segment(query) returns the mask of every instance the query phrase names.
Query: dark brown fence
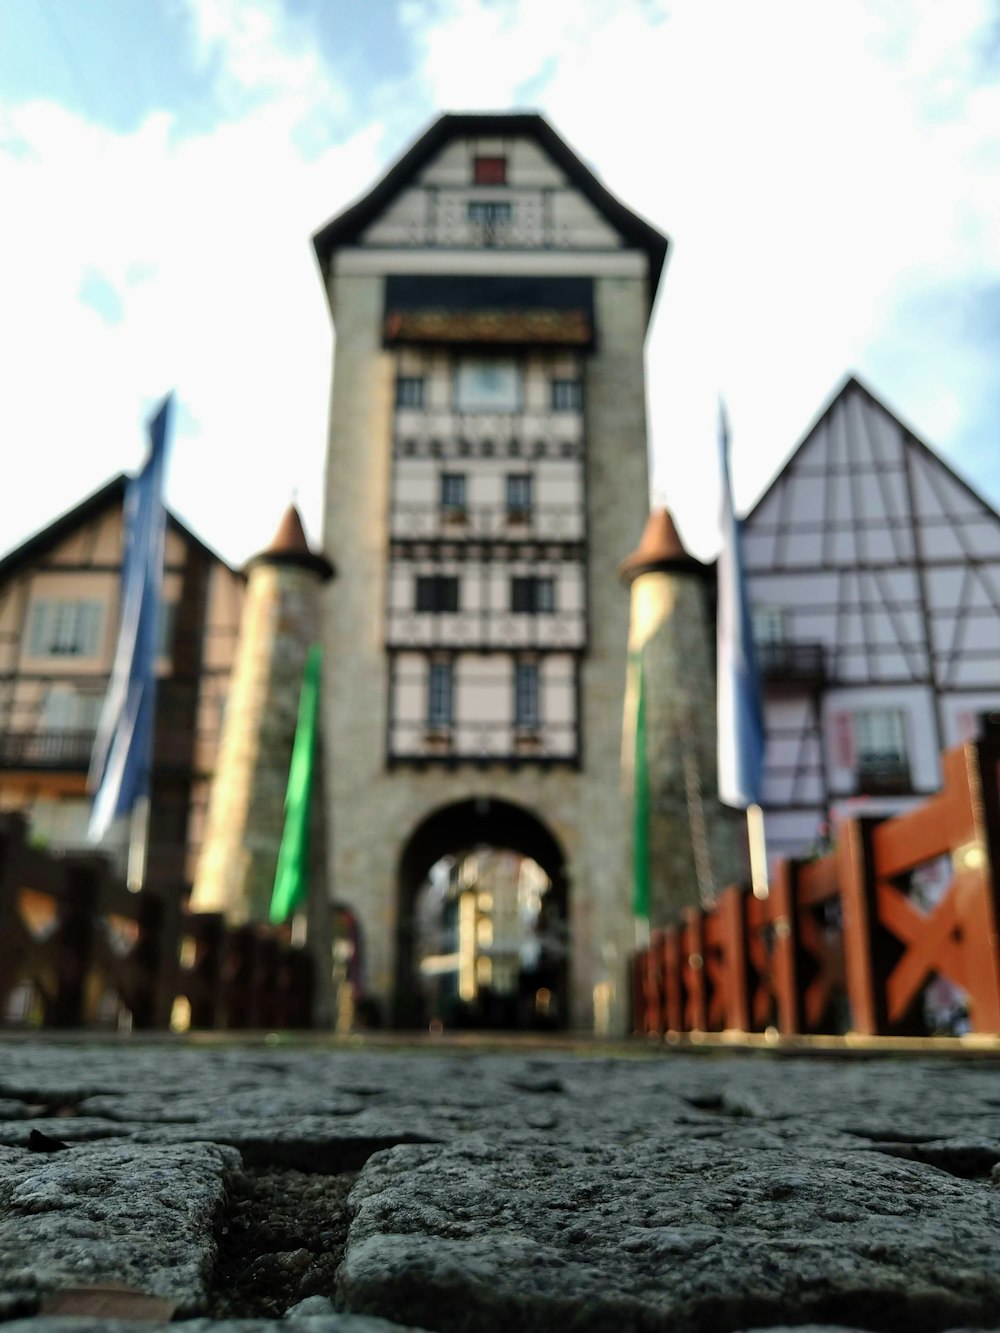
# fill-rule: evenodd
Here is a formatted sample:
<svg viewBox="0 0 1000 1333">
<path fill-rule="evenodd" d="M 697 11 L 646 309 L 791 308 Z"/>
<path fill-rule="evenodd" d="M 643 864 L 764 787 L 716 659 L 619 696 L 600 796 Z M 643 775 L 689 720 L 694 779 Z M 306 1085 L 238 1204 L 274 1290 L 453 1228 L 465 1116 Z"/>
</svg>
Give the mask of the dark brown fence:
<svg viewBox="0 0 1000 1333">
<path fill-rule="evenodd" d="M 914 811 L 886 819 L 860 818 L 844 823 L 835 852 L 815 861 L 781 861 L 774 871 L 768 896 L 760 900 L 738 885 L 724 889 L 712 910 L 686 909 L 682 921 L 652 933 L 649 946 L 632 959 L 633 1029 L 637 1034 L 736 1031 L 814 1034 L 850 1031 L 873 1035 L 918 1035 L 933 1030 L 927 988 L 942 977 L 963 995 L 968 1031 L 1000 1035 L 1000 745 L 992 739 L 958 747 L 943 755 L 944 789 Z M 944 864 L 950 865 L 941 894 L 921 901 L 918 880 L 923 869 Z"/>
<path fill-rule="evenodd" d="M 186 913 L 178 902 L 147 892 L 131 894 L 107 860 L 98 854 L 58 855 L 30 846 L 25 821 L 16 814 L 0 815 L 0 1026 L 67 1028 L 166 1028 L 172 1022 L 199 1029 L 304 1028 L 311 1025 L 312 971 L 310 956 L 267 927 L 227 928 L 221 915 Z"/>
</svg>

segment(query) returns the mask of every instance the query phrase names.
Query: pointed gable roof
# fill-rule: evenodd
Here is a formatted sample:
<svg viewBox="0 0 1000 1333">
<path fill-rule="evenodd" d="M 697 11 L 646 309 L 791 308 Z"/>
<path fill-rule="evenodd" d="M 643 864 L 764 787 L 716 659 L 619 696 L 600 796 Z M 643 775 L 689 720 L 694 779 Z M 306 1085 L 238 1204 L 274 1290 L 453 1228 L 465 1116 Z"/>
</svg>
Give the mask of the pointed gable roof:
<svg viewBox="0 0 1000 1333">
<path fill-rule="evenodd" d="M 630 246 L 645 251 L 649 260 L 651 307 L 669 248 L 669 239 L 618 200 L 539 113 L 510 112 L 506 113 L 444 113 L 410 146 L 372 190 L 329 222 L 314 235 L 313 242 L 322 273 L 327 274 L 332 256 L 338 249 L 355 243 L 365 228 L 404 189 L 411 184 L 422 168 L 452 139 L 460 137 L 532 137 L 581 192 Z"/>
<path fill-rule="evenodd" d="M 769 498 L 800 454 L 826 425 L 842 401 L 853 393 L 858 394 L 862 400 L 889 419 L 899 431 L 907 444 L 914 447 L 945 471 L 976 505 L 1000 520 L 1000 513 L 967 481 L 963 478 L 896 413 L 891 409 L 853 372 L 849 372 L 841 383 L 832 393 L 804 434 L 744 517 L 743 522 L 748 524 Z"/>
<path fill-rule="evenodd" d="M 748 573 L 771 573 L 807 569 L 835 570 L 899 567 L 928 562 L 960 562 L 1000 559 L 1000 514 L 852 374 L 834 395 L 744 520 L 744 554 Z"/>
<path fill-rule="evenodd" d="M 112 479 L 9 552 L 0 561 L 0 582 L 45 557 L 75 532 L 91 522 L 109 509 L 122 507 L 129 479 L 123 472 Z M 238 571 L 191 531 L 177 516 L 167 509 L 167 526 L 186 542 L 199 548 L 204 554 L 236 575 Z"/>
</svg>

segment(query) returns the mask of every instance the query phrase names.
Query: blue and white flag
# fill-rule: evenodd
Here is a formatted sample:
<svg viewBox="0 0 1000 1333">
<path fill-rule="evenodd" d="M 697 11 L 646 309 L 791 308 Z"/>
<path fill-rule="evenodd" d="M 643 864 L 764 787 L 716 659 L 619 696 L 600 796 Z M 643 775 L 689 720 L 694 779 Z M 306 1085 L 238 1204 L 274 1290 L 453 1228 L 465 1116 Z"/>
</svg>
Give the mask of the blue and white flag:
<svg viewBox="0 0 1000 1333">
<path fill-rule="evenodd" d="M 720 403 L 719 436 L 722 490 L 721 514 L 722 546 L 718 562 L 717 674 L 718 768 L 719 797 L 725 804 L 743 809 L 762 802 L 764 745 L 765 741 L 760 687 L 741 549 L 741 525 L 735 517 L 729 468 L 729 438 L 724 406 Z"/>
<path fill-rule="evenodd" d="M 151 451 L 140 473 L 130 481 L 125 496 L 120 628 L 113 667 L 95 741 L 88 785 L 93 794 L 89 839 L 100 843 L 115 818 L 130 813 L 138 799 L 148 795 L 155 711 L 157 642 L 159 629 L 165 541 L 164 474 L 173 395 L 166 396 L 149 425 Z"/>
</svg>

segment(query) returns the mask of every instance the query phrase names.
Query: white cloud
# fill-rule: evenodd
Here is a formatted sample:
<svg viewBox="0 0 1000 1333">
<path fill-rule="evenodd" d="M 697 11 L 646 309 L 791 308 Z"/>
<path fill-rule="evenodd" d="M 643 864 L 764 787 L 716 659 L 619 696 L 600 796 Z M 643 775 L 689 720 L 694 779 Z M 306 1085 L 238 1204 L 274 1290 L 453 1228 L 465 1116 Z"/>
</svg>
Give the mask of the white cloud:
<svg viewBox="0 0 1000 1333">
<path fill-rule="evenodd" d="M 418 134 L 431 110 L 538 106 L 627 203 L 670 234 L 674 244 L 648 349 L 655 490 L 670 500 L 694 548 L 707 555 L 715 545 L 714 396 L 724 389 L 733 421 L 738 494 L 749 502 L 846 369 L 874 360 L 888 372 L 876 385 L 936 444 L 957 439 L 995 369 L 956 335 L 957 319 L 913 328 L 912 311 L 936 294 L 983 287 L 999 275 L 994 223 L 1000 212 L 1000 87 L 977 82 L 976 43 L 990 16 L 985 0 L 902 6 L 887 0 L 674 0 L 404 0 L 398 14 L 419 59 L 413 78 L 381 83 L 378 69 L 359 72 L 383 121 L 358 128 L 349 89 L 333 78 L 312 34 L 276 0 L 186 0 L 195 61 L 213 81 L 218 127 L 186 135 L 168 112 L 150 116 L 131 134 L 115 134 L 50 103 L 0 107 L 0 195 L 5 201 L 0 332 L 6 377 L 0 404 L 0 435 L 27 485 L 0 493 L 0 548 L 7 547 L 142 453 L 139 424 L 153 399 L 176 383 L 183 408 L 170 485 L 174 502 L 207 540 L 239 559 L 264 542 L 292 486 L 298 486 L 309 526 L 319 529 L 331 327 L 308 242 L 310 232 L 382 174 L 385 120 Z M 83 280 L 110 282 L 123 306 L 123 321 L 111 324 L 77 298 Z M 908 370 L 923 348 L 922 375 Z"/>
<path fill-rule="evenodd" d="M 253 57 L 253 35 L 263 32 L 273 49 L 278 30 L 254 27 L 253 16 L 273 18 L 272 6 L 239 5 L 234 28 L 218 20 L 223 7 L 198 5 L 201 18 L 212 17 L 210 49 L 224 52 L 224 66 L 259 93 L 250 110 L 210 132 L 182 139 L 168 114 L 152 115 L 131 134 L 114 134 L 47 102 L 0 109 L 0 193 L 5 205 L 5 246 L 0 253 L 0 338 L 4 343 L 5 391 L 0 400 L 0 430 L 12 457 L 21 459 L 26 481 L 39 459 L 47 460 L 38 484 L 0 496 L 0 547 L 8 545 L 123 467 L 135 467 L 143 452 L 141 425 L 151 402 L 176 385 L 182 410 L 171 469 L 171 499 L 204 537 L 235 559 L 266 543 L 293 486 L 298 486 L 311 531 L 318 535 L 331 341 L 330 323 L 309 242 L 310 232 L 366 185 L 378 169 L 381 127 L 376 124 L 333 143 L 308 161 L 290 149 L 290 135 L 317 103 L 297 85 L 284 94 L 283 71 L 320 69 L 314 56 Z M 124 318 L 112 325 L 74 298 L 85 275 L 97 273 L 115 288 Z"/>
<path fill-rule="evenodd" d="M 1000 89 L 974 87 L 975 41 L 990 17 L 985 2 L 911 6 L 853 0 L 683 1 L 665 4 L 515 0 L 489 7 L 466 0 L 441 0 L 419 31 L 426 80 L 443 106 L 500 107 L 531 97 L 626 202 L 669 233 L 674 243 L 648 348 L 654 493 L 673 503 L 694 546 L 708 554 L 715 539 L 714 398 L 724 390 L 733 420 L 738 496 L 749 503 L 846 370 L 864 366 L 868 346 L 891 333 L 894 312 L 930 283 L 966 281 L 998 268 L 995 235 L 1000 175 L 995 169 Z M 886 395 L 912 401 L 917 424 L 956 427 L 943 405 L 954 398 L 957 350 L 941 346 L 937 383 L 907 385 L 905 367 Z M 410 11 L 414 23 L 428 12 L 421 4 Z"/>
</svg>

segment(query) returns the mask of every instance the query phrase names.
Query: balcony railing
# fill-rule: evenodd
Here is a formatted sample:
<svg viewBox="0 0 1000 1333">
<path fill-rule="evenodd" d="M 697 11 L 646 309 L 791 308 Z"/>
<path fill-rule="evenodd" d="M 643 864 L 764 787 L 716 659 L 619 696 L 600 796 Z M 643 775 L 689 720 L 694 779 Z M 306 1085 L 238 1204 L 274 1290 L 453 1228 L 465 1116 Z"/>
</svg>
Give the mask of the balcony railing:
<svg viewBox="0 0 1000 1333">
<path fill-rule="evenodd" d="M 9 732 L 0 734 L 0 766 L 7 768 L 26 768 L 86 770 L 89 765 L 96 732 L 92 729 L 79 730 L 39 730 L 28 732 Z"/>
<path fill-rule="evenodd" d="M 465 541 L 584 540 L 585 516 L 583 503 L 510 508 L 503 505 L 478 505 L 459 508 L 415 503 L 396 503 L 390 513 L 390 537 L 402 540 L 434 540 Z"/>
<path fill-rule="evenodd" d="M 760 642 L 756 646 L 757 663 L 761 673 L 766 680 L 777 682 L 801 683 L 820 682 L 826 679 L 825 646 L 820 643 L 784 642 Z"/>
<path fill-rule="evenodd" d="M 484 761 L 514 762 L 523 761 L 575 763 L 578 755 L 578 729 L 575 721 L 541 722 L 533 728 L 520 727 L 511 722 L 477 720 L 458 718 L 449 726 L 431 726 L 425 721 L 397 719 L 390 725 L 389 744 L 389 762 L 419 760 Z"/>
<path fill-rule="evenodd" d="M 95 729 L 78 730 L 42 730 L 0 733 L 0 768 L 19 769 L 85 771 L 89 768 L 96 735 Z M 189 768 L 191 764 L 191 738 L 188 729 L 180 728 L 173 732 L 161 727 L 154 742 L 154 763 L 157 768 Z"/>
<path fill-rule="evenodd" d="M 881 795 L 904 794 L 912 791 L 912 781 L 908 761 L 904 754 L 880 754 L 862 755 L 858 756 L 856 781 L 858 793 L 866 795 Z"/>
<path fill-rule="evenodd" d="M 562 649 L 573 651 L 585 648 L 587 640 L 587 614 L 581 609 L 539 613 L 476 610 L 438 613 L 390 608 L 387 616 L 386 643 L 392 648 L 515 649 Z"/>
</svg>

